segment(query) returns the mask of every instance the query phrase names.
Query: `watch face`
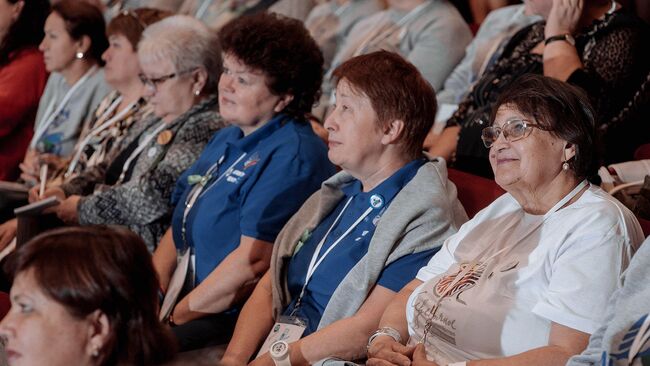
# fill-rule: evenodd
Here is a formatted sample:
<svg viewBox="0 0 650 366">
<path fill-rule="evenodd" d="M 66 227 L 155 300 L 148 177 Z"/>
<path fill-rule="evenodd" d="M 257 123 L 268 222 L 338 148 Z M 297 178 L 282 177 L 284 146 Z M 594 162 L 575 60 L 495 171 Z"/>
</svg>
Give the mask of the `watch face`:
<svg viewBox="0 0 650 366">
<path fill-rule="evenodd" d="M 288 346 L 286 342 L 280 341 L 279 341 L 272 344 L 270 349 L 271 353 L 276 354 L 278 355 L 283 353 L 287 350 Z"/>
</svg>

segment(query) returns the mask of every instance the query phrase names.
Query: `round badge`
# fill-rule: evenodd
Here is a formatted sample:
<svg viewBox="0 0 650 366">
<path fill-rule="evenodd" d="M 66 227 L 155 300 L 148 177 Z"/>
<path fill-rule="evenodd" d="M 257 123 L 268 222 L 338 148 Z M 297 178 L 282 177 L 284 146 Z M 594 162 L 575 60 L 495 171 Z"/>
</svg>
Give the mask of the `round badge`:
<svg viewBox="0 0 650 366">
<path fill-rule="evenodd" d="M 165 145 L 169 143 L 171 140 L 173 135 L 171 131 L 169 130 L 165 130 L 161 132 L 160 132 L 157 137 L 157 143 L 161 145 Z"/>
<path fill-rule="evenodd" d="M 377 194 L 373 194 L 370 198 L 370 204 L 373 208 L 377 209 L 382 207 L 384 203 L 384 200 L 382 196 Z"/>
<path fill-rule="evenodd" d="M 152 147 L 148 150 L 147 155 L 150 158 L 154 157 L 157 152 L 157 151 L 156 147 Z"/>
</svg>

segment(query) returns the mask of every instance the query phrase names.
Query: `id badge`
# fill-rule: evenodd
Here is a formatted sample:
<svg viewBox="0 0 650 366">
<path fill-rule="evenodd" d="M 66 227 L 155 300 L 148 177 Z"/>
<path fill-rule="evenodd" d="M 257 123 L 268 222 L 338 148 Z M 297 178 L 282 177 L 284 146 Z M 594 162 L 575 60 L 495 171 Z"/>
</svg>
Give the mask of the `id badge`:
<svg viewBox="0 0 650 366">
<path fill-rule="evenodd" d="M 278 341 L 283 341 L 290 343 L 297 341 L 301 338 L 307 326 L 307 320 L 303 318 L 294 316 L 281 316 L 271 330 L 256 357 L 256 358 L 268 352 L 272 344 Z"/>
</svg>

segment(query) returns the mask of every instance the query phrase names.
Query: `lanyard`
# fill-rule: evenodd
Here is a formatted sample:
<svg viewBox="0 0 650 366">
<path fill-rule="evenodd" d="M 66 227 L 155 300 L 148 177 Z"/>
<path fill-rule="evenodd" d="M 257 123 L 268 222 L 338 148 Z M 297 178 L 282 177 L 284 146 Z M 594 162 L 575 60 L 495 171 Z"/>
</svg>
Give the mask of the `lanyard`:
<svg viewBox="0 0 650 366">
<path fill-rule="evenodd" d="M 147 135 L 144 139 L 130 155 L 124 164 L 118 181 L 121 182 L 123 181 L 129 169 L 132 162 L 144 149 L 151 141 L 155 137 L 168 125 L 162 120 L 161 123 L 151 134 Z"/>
<path fill-rule="evenodd" d="M 234 169 L 234 168 L 247 154 L 245 151 L 240 157 L 213 182 L 205 190 L 205 187 L 210 181 L 214 172 L 218 172 L 220 165 L 225 161 L 225 154 L 220 157 L 215 164 L 212 165 L 207 171 L 203 178 L 196 184 L 192 188 L 185 201 L 185 206 L 182 221 L 181 234 L 184 247 L 185 249 L 189 246 L 187 242 L 186 233 L 187 219 L 190 212 L 196 202 L 200 197 L 204 193 L 211 188 L 225 176 L 231 173 Z"/>
<path fill-rule="evenodd" d="M 43 135 L 63 109 L 77 89 L 82 85 L 94 74 L 97 69 L 97 66 L 93 66 L 71 87 L 57 107 L 55 108 L 56 101 L 54 99 L 48 106 L 31 141 L 30 146 L 34 148 Z"/>
<path fill-rule="evenodd" d="M 293 316 L 300 307 L 302 299 L 306 291 L 306 289 L 314 273 L 323 261 L 338 244 L 352 231 L 372 212 L 373 208 L 372 206 L 366 209 L 366 211 L 360 216 L 357 219 L 342 235 L 334 241 L 330 247 L 318 258 L 326 240 L 332 230 L 337 224 L 354 197 L 350 197 L 339 214 L 337 216 L 317 246 L 311 259 L 308 267 L 303 286 L 294 306 L 292 313 Z"/>
<path fill-rule="evenodd" d="M 196 11 L 195 16 L 197 19 L 201 19 L 203 15 L 204 15 L 208 8 L 212 3 L 212 0 L 204 0 Z"/>
<path fill-rule="evenodd" d="M 370 33 L 353 54 L 353 56 L 358 56 L 365 53 L 371 44 L 377 44 L 387 39 L 398 30 L 401 30 L 400 39 L 405 35 L 404 28 L 417 19 L 430 3 L 426 1 L 416 7 L 403 16 L 400 20 L 396 22 L 394 26 L 389 27 L 389 29 L 384 29 L 385 25 L 380 22 L 376 28 Z"/>
<path fill-rule="evenodd" d="M 425 343 L 428 335 L 433 325 L 433 320 L 438 309 L 443 299 L 450 295 L 456 285 L 472 270 L 483 260 L 495 241 L 500 239 L 498 238 L 489 245 L 488 245 L 471 261 L 467 265 L 454 279 L 446 288 L 434 304 L 432 308 L 429 312 L 430 316 L 425 325 L 423 335 L 419 343 Z M 534 232 L 550 217 L 578 194 L 588 183 L 584 180 L 573 189 L 573 190 L 557 203 L 544 215 L 542 220 L 537 223 L 514 243 L 501 249 L 487 259 L 488 260 L 492 259 L 506 250 L 516 247 L 518 243 L 522 241 Z M 518 223 L 514 220 L 505 231 L 512 229 Z"/>
<path fill-rule="evenodd" d="M 104 123 L 101 123 L 105 120 L 115 111 L 117 107 L 122 101 L 122 96 L 118 97 L 96 121 L 102 124 L 91 130 L 88 134 L 79 144 L 76 149 L 76 152 L 70 164 L 66 173 L 66 176 L 70 176 L 74 171 L 80 160 L 85 147 L 89 144 L 92 138 L 93 138 L 116 122 L 121 120 L 131 113 L 138 104 L 136 101 L 130 104 L 124 109 Z"/>
</svg>

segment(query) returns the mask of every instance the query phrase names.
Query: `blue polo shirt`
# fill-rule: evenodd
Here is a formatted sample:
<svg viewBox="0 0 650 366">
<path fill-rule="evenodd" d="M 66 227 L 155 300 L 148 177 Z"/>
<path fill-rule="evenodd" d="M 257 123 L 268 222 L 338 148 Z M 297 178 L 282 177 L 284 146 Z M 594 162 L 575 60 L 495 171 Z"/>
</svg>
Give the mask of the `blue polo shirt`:
<svg viewBox="0 0 650 366">
<path fill-rule="evenodd" d="M 239 127 L 231 126 L 223 129 L 215 134 L 195 163 L 179 177 L 172 198 L 172 203 L 175 207 L 172 220 L 174 243 L 180 250 L 185 246 L 181 233 L 185 203 L 197 177 L 204 176 L 216 162 L 220 162 L 205 184 L 204 189 L 187 216 L 186 231 L 187 245 L 193 247 L 196 255 L 196 284 L 202 282 L 221 262 L 230 253 L 239 246 L 242 235 L 273 243 L 277 235 L 287 221 L 313 192 L 319 189 L 322 182 L 335 173 L 335 167 L 328 161 L 326 144 L 313 131 L 307 122 L 299 121 L 285 115 L 279 115 L 246 137 Z"/>
<path fill-rule="evenodd" d="M 318 257 L 320 259 L 327 249 L 357 221 L 369 207 L 373 207 L 372 211 L 330 252 L 316 269 L 308 284 L 306 291 L 296 315 L 306 319 L 308 324 L 303 336 L 309 335 L 316 330 L 331 296 L 347 274 L 366 254 L 377 224 L 392 200 L 399 192 L 415 175 L 426 160 L 419 159 L 410 162 L 369 192 L 363 192 L 361 182 L 356 180 L 343 187 L 344 197 L 335 208 L 314 230 L 311 235 L 293 256 L 289 264 L 287 278 L 289 292 L 293 300 L 285 310 L 284 315 L 291 314 L 305 282 L 308 267 L 317 247 L 330 227 L 332 228 L 323 245 Z M 427 264 L 430 258 L 439 248 L 429 250 L 405 256 L 388 265 L 381 273 L 376 283 L 395 292 L 400 291 L 403 286 L 415 278 L 418 270 Z M 350 198 L 350 203 L 336 223 L 336 219 Z"/>
</svg>

